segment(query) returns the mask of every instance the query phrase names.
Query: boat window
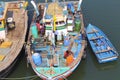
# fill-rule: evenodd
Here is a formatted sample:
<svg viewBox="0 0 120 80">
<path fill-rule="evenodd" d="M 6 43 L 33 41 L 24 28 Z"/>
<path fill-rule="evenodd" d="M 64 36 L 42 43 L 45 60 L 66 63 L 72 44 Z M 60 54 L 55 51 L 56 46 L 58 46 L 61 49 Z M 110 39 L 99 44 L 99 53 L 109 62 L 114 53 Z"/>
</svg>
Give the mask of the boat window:
<svg viewBox="0 0 120 80">
<path fill-rule="evenodd" d="M 58 25 L 60 23 L 57 22 L 54 24 Z"/>
<path fill-rule="evenodd" d="M 72 20 L 72 17 L 68 17 L 68 20 Z"/>
<path fill-rule="evenodd" d="M 61 21 L 58 22 L 61 24 Z"/>
<path fill-rule="evenodd" d="M 64 21 L 61 21 L 58 23 L 63 24 L 64 24 Z"/>
<path fill-rule="evenodd" d="M 63 25 L 64 22 L 65 21 L 61 21 Z"/>
<path fill-rule="evenodd" d="M 50 25 L 51 23 L 50 22 L 46 22 L 46 25 Z"/>
<path fill-rule="evenodd" d="M 0 20 L 0 25 L 1 27 L 2 23 Z"/>
</svg>

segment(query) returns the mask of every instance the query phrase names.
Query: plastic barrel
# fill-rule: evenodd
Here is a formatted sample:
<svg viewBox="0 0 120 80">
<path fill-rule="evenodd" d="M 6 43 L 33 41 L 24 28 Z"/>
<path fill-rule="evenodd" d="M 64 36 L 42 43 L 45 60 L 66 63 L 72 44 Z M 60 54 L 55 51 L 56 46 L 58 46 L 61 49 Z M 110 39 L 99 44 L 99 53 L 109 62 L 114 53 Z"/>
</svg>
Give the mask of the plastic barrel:
<svg viewBox="0 0 120 80">
<path fill-rule="evenodd" d="M 32 34 L 34 38 L 38 38 L 38 31 L 36 25 L 33 25 L 31 28 Z"/>
<path fill-rule="evenodd" d="M 32 56 L 33 61 L 35 64 L 35 65 L 39 66 L 42 62 L 42 58 L 40 54 L 38 53 L 34 53 Z"/>
<path fill-rule="evenodd" d="M 70 42 L 70 41 L 65 35 L 64 40 L 64 46 L 69 46 Z"/>
<path fill-rule="evenodd" d="M 75 23 L 75 29 L 76 31 L 80 31 L 81 26 L 80 25 L 80 20 L 76 20 Z"/>
<path fill-rule="evenodd" d="M 67 5 L 68 9 L 70 9 L 73 14 L 75 11 L 74 7 L 72 3 L 68 3 Z"/>
</svg>

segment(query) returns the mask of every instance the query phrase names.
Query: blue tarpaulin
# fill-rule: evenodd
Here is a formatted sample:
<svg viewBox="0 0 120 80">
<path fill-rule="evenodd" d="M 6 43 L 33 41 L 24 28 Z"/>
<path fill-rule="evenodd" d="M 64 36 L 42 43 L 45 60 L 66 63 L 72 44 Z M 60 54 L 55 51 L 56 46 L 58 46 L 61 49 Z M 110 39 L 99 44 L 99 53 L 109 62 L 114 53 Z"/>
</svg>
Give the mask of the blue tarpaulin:
<svg viewBox="0 0 120 80">
<path fill-rule="evenodd" d="M 74 7 L 72 3 L 68 3 L 67 5 L 68 9 L 70 9 L 73 14 L 75 11 Z"/>
</svg>

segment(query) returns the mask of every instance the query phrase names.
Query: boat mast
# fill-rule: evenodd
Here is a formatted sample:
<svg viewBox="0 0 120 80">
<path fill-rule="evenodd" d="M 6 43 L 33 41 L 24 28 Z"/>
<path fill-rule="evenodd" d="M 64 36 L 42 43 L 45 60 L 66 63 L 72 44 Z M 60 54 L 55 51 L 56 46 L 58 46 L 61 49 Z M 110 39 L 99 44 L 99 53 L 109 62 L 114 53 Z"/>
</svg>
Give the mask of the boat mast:
<svg viewBox="0 0 120 80">
<path fill-rule="evenodd" d="M 31 4 L 32 4 L 36 12 L 37 16 L 39 16 L 39 14 L 40 14 L 36 5 L 34 1 L 32 0 L 31 0 Z"/>
<path fill-rule="evenodd" d="M 53 43 L 52 43 L 55 49 L 56 43 L 55 45 L 56 41 L 55 39 L 56 35 L 55 37 L 56 33 L 56 21 L 55 10 L 55 6 L 54 4 L 54 8 L 53 21 L 53 40 L 52 38 L 53 42 L 52 40 Z M 58 0 L 53 0 L 51 1 L 56 2 Z"/>
<path fill-rule="evenodd" d="M 52 43 L 52 48 L 53 46 L 51 55 L 53 56 L 52 61 L 53 66 L 52 64 L 51 66 L 50 64 L 50 73 L 52 74 L 54 71 L 53 67 L 54 65 L 54 60 L 55 49 L 56 43 L 55 45 L 56 41 L 55 43 L 55 37 L 56 25 L 56 21 L 55 12 L 54 13 L 53 16 L 53 28 L 51 41 Z M 55 7 L 54 5 L 54 12 L 55 11 Z M 52 0 L 52 1 L 53 1 L 54 0 Z M 55 3 L 55 0 L 54 1 Z"/>
<path fill-rule="evenodd" d="M 82 0 L 79 0 L 77 11 L 80 11 L 81 10 L 81 6 Z"/>
</svg>

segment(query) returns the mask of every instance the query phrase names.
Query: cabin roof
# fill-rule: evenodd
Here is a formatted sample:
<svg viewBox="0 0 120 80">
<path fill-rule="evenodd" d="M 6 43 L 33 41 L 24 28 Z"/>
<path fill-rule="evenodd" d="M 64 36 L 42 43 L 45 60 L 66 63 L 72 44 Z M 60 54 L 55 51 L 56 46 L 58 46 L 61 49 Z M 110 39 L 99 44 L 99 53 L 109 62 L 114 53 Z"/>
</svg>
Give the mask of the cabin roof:
<svg viewBox="0 0 120 80">
<path fill-rule="evenodd" d="M 1 6 L 1 4 L 4 4 L 0 2 L 0 21 L 4 20 L 7 13 L 8 5 L 9 4 L 5 4 L 5 6 Z"/>
<path fill-rule="evenodd" d="M 47 14 L 52 15 L 64 14 L 63 13 L 63 9 L 59 4 L 55 2 L 56 3 L 51 3 L 48 5 Z"/>
<path fill-rule="evenodd" d="M 63 15 L 56 15 L 55 18 L 56 16 L 56 21 L 64 21 L 64 19 Z M 45 19 L 45 22 L 51 22 L 53 19 L 53 17 L 49 18 L 51 19 Z"/>
</svg>

